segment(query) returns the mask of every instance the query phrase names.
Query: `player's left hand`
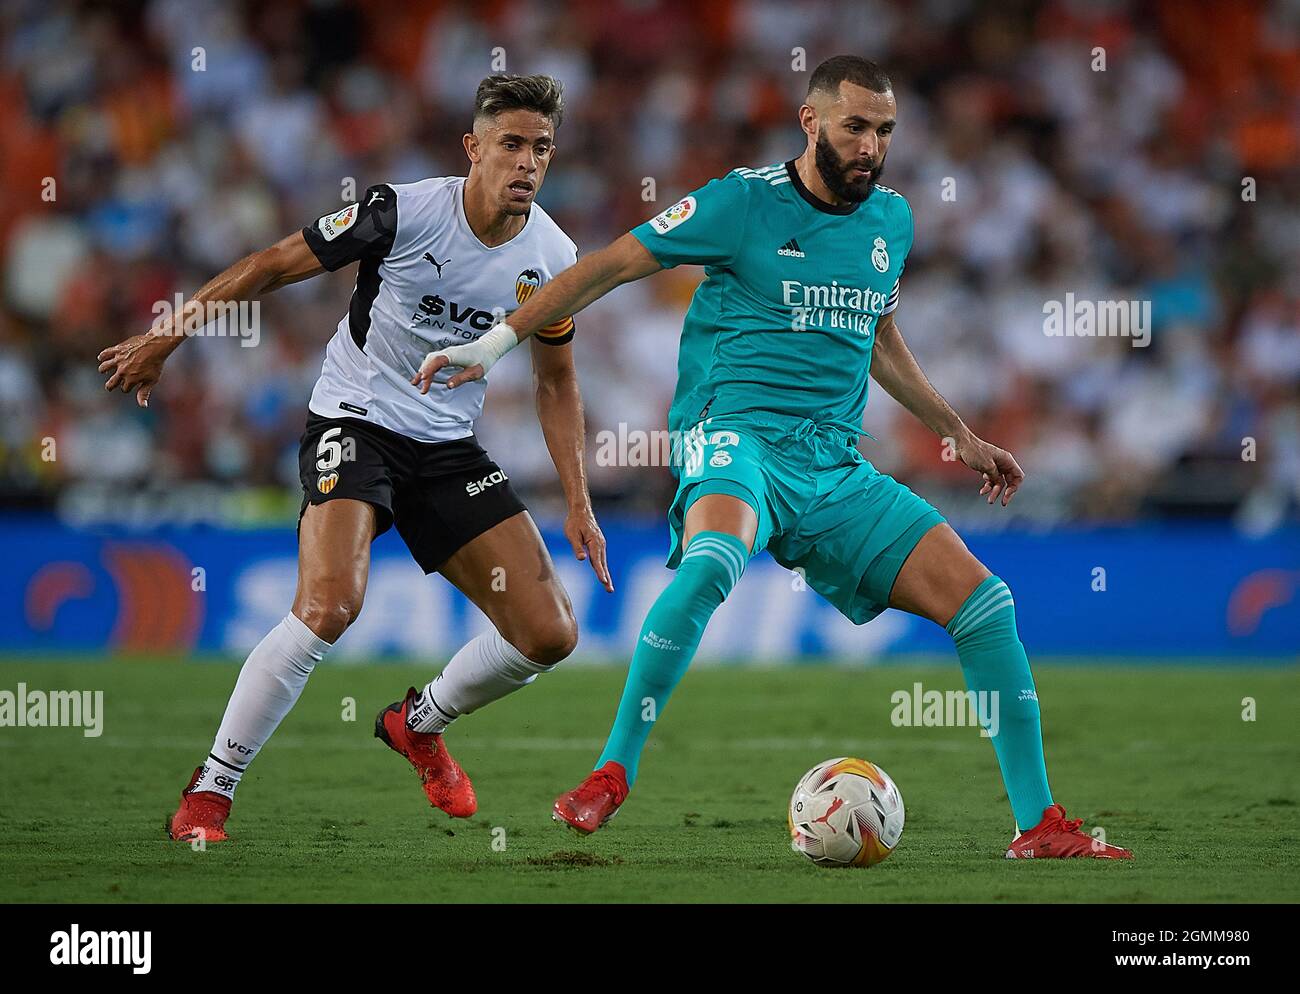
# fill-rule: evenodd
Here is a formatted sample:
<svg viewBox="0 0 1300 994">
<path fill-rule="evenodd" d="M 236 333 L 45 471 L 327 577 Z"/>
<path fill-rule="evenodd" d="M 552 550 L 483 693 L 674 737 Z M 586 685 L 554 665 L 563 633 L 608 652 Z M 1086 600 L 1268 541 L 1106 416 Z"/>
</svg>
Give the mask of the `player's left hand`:
<svg viewBox="0 0 1300 994">
<path fill-rule="evenodd" d="M 589 560 L 592 568 L 605 590 L 612 593 L 614 588 L 606 557 L 606 540 L 590 508 L 571 510 L 564 523 L 564 532 L 571 544 L 575 557 L 580 561 Z"/>
<path fill-rule="evenodd" d="M 1008 452 L 971 434 L 957 445 L 957 454 L 964 464 L 983 476 L 983 484 L 979 494 L 987 496 L 987 501 L 990 505 L 1001 496 L 1001 503 L 1005 508 L 1024 480 L 1025 475 L 1012 455 Z"/>
</svg>

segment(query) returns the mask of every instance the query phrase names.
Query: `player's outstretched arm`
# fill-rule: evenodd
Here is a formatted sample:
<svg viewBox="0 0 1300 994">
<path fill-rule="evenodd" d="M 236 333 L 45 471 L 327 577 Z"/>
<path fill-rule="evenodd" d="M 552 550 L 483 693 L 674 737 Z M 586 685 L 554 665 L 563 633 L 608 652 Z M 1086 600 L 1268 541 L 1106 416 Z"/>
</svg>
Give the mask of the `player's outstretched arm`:
<svg viewBox="0 0 1300 994">
<path fill-rule="evenodd" d="M 509 323 L 501 323 L 472 343 L 429 353 L 411 382 L 427 394 L 437 371 L 449 365 L 463 370 L 447 381 L 447 387 L 456 387 L 470 381 L 482 379 L 489 368 L 507 352 L 542 328 L 566 316 L 575 314 L 619 285 L 645 277 L 663 268 L 635 236 L 629 233 L 622 236 L 608 246 L 585 257 L 546 284 L 509 316 Z"/>
<path fill-rule="evenodd" d="M 536 407 L 539 420 L 550 455 L 560 478 L 568 507 L 563 529 L 577 560 L 587 560 L 604 588 L 612 593 L 614 589 L 607 562 L 605 538 L 594 516 L 585 471 L 585 417 L 573 357 L 572 342 L 556 346 L 535 337 L 532 345 Z"/>
<path fill-rule="evenodd" d="M 203 327 L 208 302 L 227 304 L 254 300 L 281 287 L 319 274 L 324 268 L 299 231 L 264 249 L 246 256 L 207 283 L 191 297 L 180 311 L 159 319 L 149 330 L 102 351 L 98 356 L 100 373 L 108 376 L 104 387 L 110 391 L 120 388 L 124 392 L 135 392 L 138 405 L 145 407 L 154 386 L 160 378 L 165 361 L 187 336 Z"/>
<path fill-rule="evenodd" d="M 965 465 L 982 474 L 983 482 L 980 492 L 992 504 L 1000 495 L 1002 505 L 1006 506 L 1023 481 L 1024 473 L 1010 453 L 977 437 L 931 384 L 903 339 L 891 312 L 881 317 L 877 325 L 871 369 L 873 379 L 920 421 L 942 438 L 951 439 L 957 455 Z"/>
</svg>

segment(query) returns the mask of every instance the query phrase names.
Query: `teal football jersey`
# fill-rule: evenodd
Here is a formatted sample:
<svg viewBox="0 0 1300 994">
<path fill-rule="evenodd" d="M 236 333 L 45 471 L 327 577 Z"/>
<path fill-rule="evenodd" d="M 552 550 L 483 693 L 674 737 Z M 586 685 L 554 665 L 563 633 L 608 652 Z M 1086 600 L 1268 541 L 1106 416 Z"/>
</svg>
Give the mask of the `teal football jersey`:
<svg viewBox="0 0 1300 994">
<path fill-rule="evenodd" d="M 864 202 L 840 206 L 828 205 L 808 191 L 791 162 L 758 169 L 739 168 L 699 189 L 631 232 L 666 269 L 683 263 L 704 265 L 706 277 L 697 289 L 687 312 L 680 343 L 678 382 L 668 426 L 682 433 L 706 416 L 762 411 L 799 416 L 860 435 L 877 320 L 897 305 L 900 278 L 913 238 L 912 208 L 900 194 L 878 184 Z"/>
</svg>

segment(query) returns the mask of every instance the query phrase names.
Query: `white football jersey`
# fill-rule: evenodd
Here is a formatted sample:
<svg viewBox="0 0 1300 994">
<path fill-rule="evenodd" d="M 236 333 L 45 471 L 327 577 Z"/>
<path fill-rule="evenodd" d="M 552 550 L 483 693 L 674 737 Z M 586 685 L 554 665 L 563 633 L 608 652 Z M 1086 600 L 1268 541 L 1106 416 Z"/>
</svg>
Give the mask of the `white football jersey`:
<svg viewBox="0 0 1300 994">
<path fill-rule="evenodd" d="M 357 417 L 423 442 L 437 442 L 467 437 L 482 410 L 487 382 L 475 381 L 450 391 L 444 384 L 457 370 L 441 370 L 426 396 L 409 382 L 428 352 L 473 341 L 519 307 L 539 286 L 576 262 L 576 246 L 535 202 L 520 233 L 494 248 L 484 245 L 469 227 L 463 206 L 464 177 L 439 177 L 411 184 L 371 186 L 356 203 L 324 216 L 302 230 L 307 243 L 327 270 L 334 271 L 354 261 L 360 264 L 351 304 L 327 347 L 324 363 L 309 404 L 310 411 L 327 418 Z M 537 333 L 540 341 L 562 345 L 573 337 L 574 323 L 570 316 Z"/>
</svg>

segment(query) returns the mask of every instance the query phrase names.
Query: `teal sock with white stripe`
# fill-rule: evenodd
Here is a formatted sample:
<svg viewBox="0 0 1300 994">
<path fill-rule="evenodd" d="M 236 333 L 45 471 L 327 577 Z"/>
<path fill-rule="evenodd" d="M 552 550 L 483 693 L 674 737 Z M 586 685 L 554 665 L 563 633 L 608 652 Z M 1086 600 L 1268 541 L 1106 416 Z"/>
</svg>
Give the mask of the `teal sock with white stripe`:
<svg viewBox="0 0 1300 994">
<path fill-rule="evenodd" d="M 701 532 L 693 537 L 670 584 L 655 601 L 646 618 L 632 660 L 613 728 L 595 768 L 599 769 L 608 761 L 618 762 L 625 768 L 629 787 L 636 779 L 639 757 L 653 725 L 692 660 L 711 615 L 740 579 L 750 555 L 742 540 L 723 532 Z"/>
<path fill-rule="evenodd" d="M 989 576 L 971 594 L 945 628 L 954 639 L 968 688 L 976 693 L 985 692 L 996 705 L 996 727 L 991 737 L 1018 827 L 1023 831 L 1040 823 L 1044 809 L 1053 803 L 1047 779 L 1042 743 L 1039 704 L 1026 653 L 1017 632 L 1013 597 L 1007 585 L 997 576 Z"/>
</svg>

